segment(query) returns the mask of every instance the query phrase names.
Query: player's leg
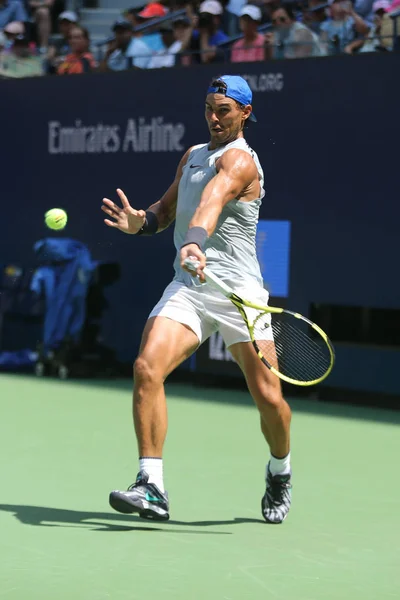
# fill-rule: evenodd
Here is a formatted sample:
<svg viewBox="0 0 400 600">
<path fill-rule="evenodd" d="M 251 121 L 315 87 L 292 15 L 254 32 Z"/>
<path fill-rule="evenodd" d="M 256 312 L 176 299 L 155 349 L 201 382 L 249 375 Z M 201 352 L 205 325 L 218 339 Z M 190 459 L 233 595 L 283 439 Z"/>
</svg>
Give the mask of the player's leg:
<svg viewBox="0 0 400 600">
<path fill-rule="evenodd" d="M 267 466 L 266 479 L 266 491 L 262 500 L 262 510 L 264 518 L 269 522 L 278 523 L 282 522 L 286 517 L 290 507 L 291 474 L 290 463 L 290 433 L 291 411 L 289 406 L 282 395 L 280 380 L 259 359 L 251 342 L 240 342 L 229 346 L 230 351 L 244 374 L 248 388 L 255 402 L 260 414 L 262 432 L 270 448 L 271 458 Z"/>
<path fill-rule="evenodd" d="M 172 282 L 166 289 L 162 298 L 153 310 L 145 327 L 139 353 L 134 366 L 134 388 L 133 413 L 139 451 L 139 473 L 135 483 L 126 491 L 116 490 L 110 494 L 110 504 L 116 510 L 127 513 L 138 512 L 142 517 L 158 519 L 169 519 L 168 497 L 164 490 L 162 452 L 167 429 L 167 410 L 164 389 L 164 382 L 167 376 L 195 350 L 204 337 L 209 336 L 207 323 L 201 318 L 195 294 L 189 288 L 177 282 Z"/>
<path fill-rule="evenodd" d="M 291 412 L 288 405 L 282 396 L 280 381 L 262 362 L 258 357 L 250 340 L 249 332 L 241 315 L 231 302 L 220 296 L 210 294 L 208 307 L 214 318 L 218 323 L 220 332 L 227 346 L 243 372 L 250 392 L 256 404 L 260 414 L 262 432 L 270 448 L 271 456 L 266 471 L 266 491 L 262 500 L 262 510 L 264 518 L 270 522 L 282 522 L 289 510 L 290 506 L 291 473 L 290 466 L 290 430 Z M 254 290 L 247 287 L 243 294 L 250 296 L 263 305 L 268 303 L 268 292 L 258 286 L 254 286 Z M 270 339 L 272 345 L 272 332 L 269 328 L 265 333 L 266 341 Z"/>
<path fill-rule="evenodd" d="M 164 489 L 162 452 L 167 430 L 167 409 L 164 388 L 164 382 L 167 376 L 195 350 L 199 342 L 197 335 L 186 325 L 162 316 L 149 318 L 144 330 L 140 351 L 134 366 L 134 381 L 133 414 L 139 452 L 139 472 L 135 482 L 127 491 L 115 490 L 110 494 L 110 504 L 115 510 L 125 513 L 139 512 L 140 517 L 167 520 L 169 517 L 169 508 L 168 497 Z"/>
<path fill-rule="evenodd" d="M 219 330 L 227 346 L 244 373 L 250 392 L 260 412 L 262 429 L 273 455 L 281 458 L 287 455 L 289 451 L 290 439 L 289 432 L 291 415 L 290 408 L 282 396 L 279 378 L 269 371 L 258 357 L 251 342 L 248 329 L 239 311 L 229 300 L 211 289 L 203 291 L 204 303 L 207 311 L 218 325 Z M 255 300 L 266 304 L 268 300 L 268 292 L 254 284 L 254 290 L 244 290 Z M 266 331 L 267 339 L 271 336 L 272 345 L 272 332 Z"/>
<path fill-rule="evenodd" d="M 167 409 L 164 388 L 164 382 L 167 376 L 194 352 L 199 343 L 197 335 L 186 325 L 162 316 L 149 318 L 144 330 L 139 354 L 134 365 L 134 383 L 133 412 L 134 422 L 138 445 L 139 456 L 161 458 L 167 430 Z"/>
<path fill-rule="evenodd" d="M 278 457 L 284 457 L 290 452 L 290 431 L 291 411 L 289 406 L 282 396 L 280 380 L 259 360 L 251 342 L 244 342 L 231 345 L 229 349 L 244 374 L 249 390 L 260 413 L 262 431 L 270 448 L 272 455 Z"/>
</svg>

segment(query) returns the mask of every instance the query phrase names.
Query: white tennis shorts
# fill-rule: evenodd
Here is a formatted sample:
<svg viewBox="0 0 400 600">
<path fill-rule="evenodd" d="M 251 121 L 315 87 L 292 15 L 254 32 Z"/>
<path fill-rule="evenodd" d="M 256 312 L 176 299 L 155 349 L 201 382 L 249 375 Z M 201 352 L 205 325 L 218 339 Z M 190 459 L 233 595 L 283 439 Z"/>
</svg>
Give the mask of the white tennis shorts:
<svg viewBox="0 0 400 600">
<path fill-rule="evenodd" d="M 248 329 L 240 313 L 234 304 L 227 298 L 207 284 L 199 286 L 188 287 L 184 284 L 173 280 L 165 290 L 160 300 L 148 317 L 162 316 L 186 325 L 197 335 L 200 344 L 206 340 L 212 333 L 219 331 L 227 347 L 240 342 L 247 342 L 251 341 Z M 269 297 L 268 291 L 255 283 L 243 289 L 234 289 L 238 295 L 261 305 L 267 304 Z M 273 340 L 272 328 L 265 329 L 265 339 Z M 257 311 L 245 308 L 246 312 L 252 319 L 257 315 Z"/>
</svg>

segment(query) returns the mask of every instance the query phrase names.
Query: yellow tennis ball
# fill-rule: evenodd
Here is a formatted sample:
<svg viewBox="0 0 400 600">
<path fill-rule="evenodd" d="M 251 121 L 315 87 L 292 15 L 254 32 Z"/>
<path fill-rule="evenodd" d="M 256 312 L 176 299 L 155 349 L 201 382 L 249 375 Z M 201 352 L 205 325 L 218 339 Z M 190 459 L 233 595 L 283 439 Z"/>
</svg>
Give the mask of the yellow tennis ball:
<svg viewBox="0 0 400 600">
<path fill-rule="evenodd" d="M 66 225 L 68 220 L 67 213 L 62 209 L 55 208 L 50 210 L 45 213 L 45 222 L 48 227 L 53 230 L 59 230 L 63 229 Z"/>
</svg>

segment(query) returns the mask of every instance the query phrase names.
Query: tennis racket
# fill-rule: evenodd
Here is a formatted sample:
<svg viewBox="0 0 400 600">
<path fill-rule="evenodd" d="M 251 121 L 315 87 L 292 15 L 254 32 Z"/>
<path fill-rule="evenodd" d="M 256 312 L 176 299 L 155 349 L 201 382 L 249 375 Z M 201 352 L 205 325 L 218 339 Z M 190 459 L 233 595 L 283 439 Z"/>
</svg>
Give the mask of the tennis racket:
<svg viewBox="0 0 400 600">
<path fill-rule="evenodd" d="M 206 266 L 203 271 L 207 283 L 217 290 L 230 300 L 239 311 L 248 329 L 251 340 L 258 356 L 264 364 L 269 369 L 282 380 L 298 386 L 310 386 L 322 382 L 329 374 L 333 368 L 335 357 L 334 348 L 327 335 L 319 326 L 300 314 L 281 308 L 258 304 L 243 298 L 238 295 Z M 199 263 L 190 259 L 185 259 L 185 265 L 190 270 L 196 272 Z"/>
</svg>

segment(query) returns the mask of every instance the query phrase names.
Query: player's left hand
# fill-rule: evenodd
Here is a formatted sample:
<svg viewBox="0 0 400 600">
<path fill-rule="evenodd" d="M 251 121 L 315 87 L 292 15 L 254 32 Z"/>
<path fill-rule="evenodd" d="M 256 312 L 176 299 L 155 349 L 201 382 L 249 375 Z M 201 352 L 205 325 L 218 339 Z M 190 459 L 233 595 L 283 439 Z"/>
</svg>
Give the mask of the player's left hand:
<svg viewBox="0 0 400 600">
<path fill-rule="evenodd" d="M 205 277 L 203 273 L 203 270 L 206 264 L 206 257 L 197 244 L 187 244 L 180 250 L 181 268 L 189 273 L 194 277 L 195 273 L 187 268 L 183 262 L 188 258 L 199 263 L 196 274 L 198 275 L 201 282 L 205 282 Z"/>
</svg>

